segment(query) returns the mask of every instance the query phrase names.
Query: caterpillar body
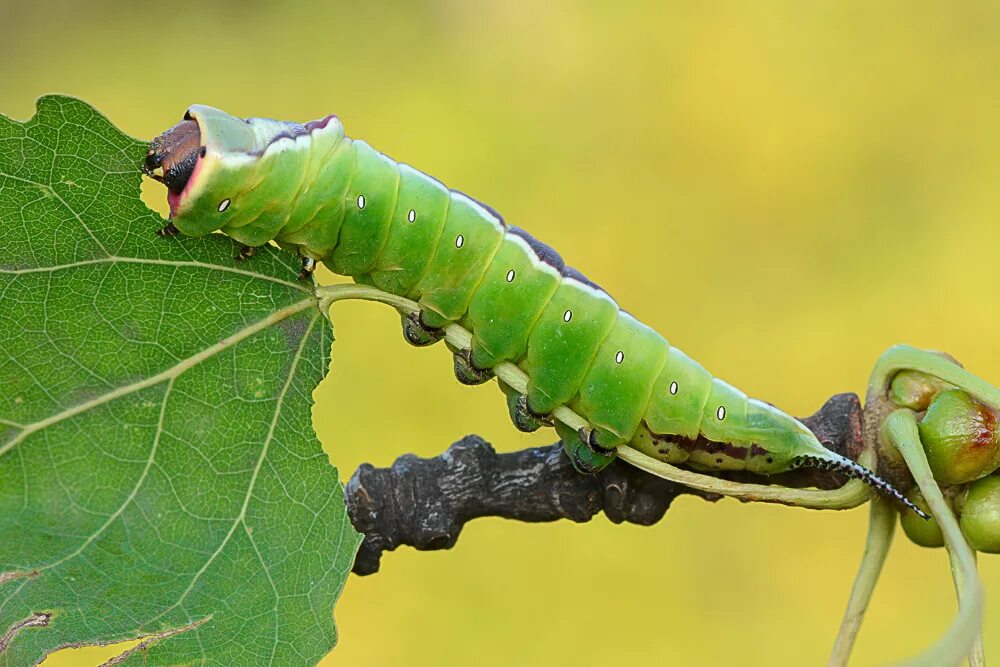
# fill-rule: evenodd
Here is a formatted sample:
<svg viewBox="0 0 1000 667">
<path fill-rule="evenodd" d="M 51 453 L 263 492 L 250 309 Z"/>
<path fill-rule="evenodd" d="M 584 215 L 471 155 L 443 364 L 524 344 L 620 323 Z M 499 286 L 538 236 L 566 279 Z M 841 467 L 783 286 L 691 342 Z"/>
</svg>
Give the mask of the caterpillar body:
<svg viewBox="0 0 1000 667">
<path fill-rule="evenodd" d="M 167 185 L 171 221 L 163 232 L 199 236 L 220 230 L 245 246 L 243 256 L 272 240 L 300 254 L 306 272 L 320 260 L 335 272 L 419 303 L 419 314 L 404 317 L 404 336 L 415 345 L 435 342 L 445 324 L 460 323 L 473 333 L 470 348 L 455 351 L 455 372 L 461 381 L 472 384 L 489 380 L 492 368 L 505 361 L 518 365 L 530 378 L 523 394 L 502 383 L 514 425 L 527 431 L 552 422 L 548 416 L 559 406 L 568 405 L 588 421 L 590 428 L 578 430 L 553 422 L 574 465 L 585 473 L 599 470 L 614 460 L 616 447 L 627 444 L 658 460 L 702 470 L 741 470 L 770 475 L 802 465 L 831 467 L 863 480 L 912 508 L 912 503 L 871 471 L 829 450 L 801 422 L 723 382 L 619 306 L 608 293 L 566 264 L 555 250 L 505 221 L 495 210 L 405 164 L 397 163 L 362 141 L 349 139 L 335 115 L 302 124 L 257 118 L 243 120 L 207 106 L 194 105 L 180 123 L 153 141 L 143 171 Z"/>
</svg>

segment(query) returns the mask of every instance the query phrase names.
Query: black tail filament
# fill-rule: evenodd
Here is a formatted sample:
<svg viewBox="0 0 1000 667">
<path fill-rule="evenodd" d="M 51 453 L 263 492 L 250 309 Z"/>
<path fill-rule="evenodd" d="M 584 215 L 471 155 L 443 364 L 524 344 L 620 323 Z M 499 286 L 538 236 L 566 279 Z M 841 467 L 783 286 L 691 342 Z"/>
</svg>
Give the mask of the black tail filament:
<svg viewBox="0 0 1000 667">
<path fill-rule="evenodd" d="M 859 479 L 880 493 L 895 500 L 913 511 L 925 520 L 929 520 L 931 517 L 906 497 L 890 483 L 872 471 L 852 460 L 841 457 L 834 460 L 808 455 L 803 455 L 796 458 L 792 464 L 796 467 L 811 467 L 823 470 L 831 470 L 842 473 L 852 479 Z"/>
</svg>

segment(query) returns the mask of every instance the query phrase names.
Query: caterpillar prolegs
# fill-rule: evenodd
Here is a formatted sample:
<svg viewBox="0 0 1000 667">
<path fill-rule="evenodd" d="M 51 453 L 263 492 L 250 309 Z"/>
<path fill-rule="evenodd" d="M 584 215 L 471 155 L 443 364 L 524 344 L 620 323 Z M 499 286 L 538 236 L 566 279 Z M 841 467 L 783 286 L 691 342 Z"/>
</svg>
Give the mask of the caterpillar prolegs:
<svg viewBox="0 0 1000 667">
<path fill-rule="evenodd" d="M 199 236 L 220 230 L 244 246 L 241 257 L 272 240 L 300 254 L 306 274 L 320 261 L 339 274 L 417 303 L 420 311 L 403 316 L 404 336 L 414 345 L 436 342 L 447 324 L 458 323 L 473 333 L 468 349 L 455 349 L 455 375 L 466 384 L 487 381 L 499 364 L 513 363 L 529 377 L 523 393 L 501 382 L 514 424 L 524 431 L 553 423 L 575 467 L 584 472 L 595 472 L 613 461 L 618 447 L 626 444 L 657 460 L 701 470 L 741 470 L 770 475 L 802 465 L 831 467 L 857 478 L 919 512 L 915 506 L 875 473 L 829 450 L 799 421 L 719 380 L 617 304 L 607 292 L 566 264 L 555 250 L 505 221 L 495 210 L 409 166 L 390 159 L 362 141 L 349 139 L 336 116 L 301 124 L 258 118 L 240 119 L 208 106 L 194 105 L 181 122 L 153 141 L 143 171 L 167 185 L 171 223 L 160 232 Z M 560 406 L 572 407 L 590 426 L 577 430 L 549 417 Z"/>
</svg>

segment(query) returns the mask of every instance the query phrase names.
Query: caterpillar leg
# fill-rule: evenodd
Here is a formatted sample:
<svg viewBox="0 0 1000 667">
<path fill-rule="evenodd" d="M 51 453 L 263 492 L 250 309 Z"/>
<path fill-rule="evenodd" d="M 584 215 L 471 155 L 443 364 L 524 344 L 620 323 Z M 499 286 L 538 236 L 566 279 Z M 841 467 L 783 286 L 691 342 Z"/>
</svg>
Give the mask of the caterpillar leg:
<svg viewBox="0 0 1000 667">
<path fill-rule="evenodd" d="M 523 432 L 533 432 L 544 426 L 553 426 L 551 418 L 535 414 L 529 409 L 526 394 L 520 392 L 503 382 L 500 382 L 501 388 L 505 394 L 508 410 L 512 421 L 516 428 Z"/>
<path fill-rule="evenodd" d="M 181 232 L 173 223 L 172 221 L 167 224 L 156 231 L 156 234 L 161 237 L 170 237 L 175 236 Z"/>
<path fill-rule="evenodd" d="M 582 473 L 596 473 L 608 466 L 616 457 L 616 450 L 608 450 L 597 448 L 593 445 L 591 436 L 592 430 L 588 428 L 582 428 L 576 430 L 557 421 L 556 429 L 563 443 L 566 452 L 575 469 Z"/>
<path fill-rule="evenodd" d="M 471 348 L 465 348 L 454 353 L 454 373 L 458 381 L 463 384 L 472 386 L 482 384 L 492 379 L 493 375 L 491 371 L 477 368 L 472 362 L 471 357 Z"/>
<path fill-rule="evenodd" d="M 248 259 L 255 255 L 257 251 L 257 246 L 241 245 L 238 254 L 233 258 L 237 261 L 243 261 Z"/>
<path fill-rule="evenodd" d="M 508 405 L 513 423 L 517 429 L 526 432 L 533 432 L 546 425 L 551 425 L 551 421 L 547 421 L 544 417 L 538 416 L 531 412 L 528 406 L 526 394 L 512 393 L 508 398 Z"/>
<path fill-rule="evenodd" d="M 403 334 L 406 341 L 412 345 L 419 347 L 426 346 L 436 343 L 444 337 L 443 331 L 439 329 L 429 327 L 422 322 L 420 315 L 420 311 L 409 312 L 402 315 Z"/>
</svg>

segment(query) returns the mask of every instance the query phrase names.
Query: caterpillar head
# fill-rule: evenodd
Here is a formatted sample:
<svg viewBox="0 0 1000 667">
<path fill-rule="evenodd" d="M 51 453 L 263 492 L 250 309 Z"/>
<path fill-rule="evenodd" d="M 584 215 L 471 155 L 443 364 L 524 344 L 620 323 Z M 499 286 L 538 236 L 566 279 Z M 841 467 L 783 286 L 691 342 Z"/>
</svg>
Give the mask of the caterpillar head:
<svg viewBox="0 0 1000 667">
<path fill-rule="evenodd" d="M 192 120 L 183 120 L 152 141 L 143 165 L 143 173 L 163 183 L 171 195 L 178 196 L 184 189 L 193 171 L 201 150 L 200 139 L 201 135 L 198 123 Z"/>
<path fill-rule="evenodd" d="M 302 164 L 301 156 L 307 154 L 314 134 L 319 132 L 343 135 L 334 116 L 301 125 L 295 123 L 258 118 L 241 119 L 214 108 L 202 105 L 192 105 L 185 114 L 182 121 L 153 140 L 145 158 L 143 172 L 166 185 L 171 220 L 182 233 L 192 236 L 200 236 L 227 226 L 240 213 L 239 219 L 245 224 L 260 215 L 259 203 L 249 202 L 247 196 L 268 176 L 267 183 L 280 189 L 286 181 L 294 181 L 299 175 L 295 166 Z"/>
</svg>

